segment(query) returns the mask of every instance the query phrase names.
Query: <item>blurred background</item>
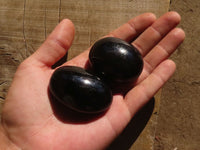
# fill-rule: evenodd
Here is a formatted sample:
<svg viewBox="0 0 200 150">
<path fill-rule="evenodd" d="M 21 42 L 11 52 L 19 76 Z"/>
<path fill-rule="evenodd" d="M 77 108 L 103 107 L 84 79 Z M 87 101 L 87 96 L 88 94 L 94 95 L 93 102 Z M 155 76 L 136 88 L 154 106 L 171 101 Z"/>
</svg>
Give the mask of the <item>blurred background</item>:
<svg viewBox="0 0 200 150">
<path fill-rule="evenodd" d="M 86 49 L 98 39 L 132 18 L 142 13 L 149 12 L 155 13 L 158 17 L 168 11 L 176 11 L 182 16 L 182 20 L 179 26 L 185 30 L 186 34 L 186 38 L 184 42 L 171 57 L 177 64 L 177 70 L 175 74 L 170 80 L 155 96 L 133 119 L 121 135 L 110 145 L 108 149 L 113 150 L 195 150 L 199 150 L 200 138 L 200 58 L 200 24 L 200 20 L 199 16 L 200 12 L 200 5 L 199 0 L 108 0 L 18 0 L 0 0 L 0 113 L 6 96 L 6 95 L 17 67 L 21 62 L 35 51 L 43 42 L 49 34 L 60 21 L 65 18 L 71 19 L 75 25 L 76 33 L 73 45 L 68 54 L 68 60 L 74 57 Z"/>
</svg>

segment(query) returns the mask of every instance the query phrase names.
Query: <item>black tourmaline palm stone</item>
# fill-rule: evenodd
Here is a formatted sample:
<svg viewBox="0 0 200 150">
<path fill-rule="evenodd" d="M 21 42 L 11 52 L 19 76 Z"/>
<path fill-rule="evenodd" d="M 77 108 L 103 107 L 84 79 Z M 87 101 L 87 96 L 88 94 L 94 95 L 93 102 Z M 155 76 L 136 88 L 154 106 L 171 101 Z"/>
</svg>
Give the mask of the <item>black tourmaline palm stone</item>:
<svg viewBox="0 0 200 150">
<path fill-rule="evenodd" d="M 67 107 L 75 111 L 85 113 L 98 113 L 103 112 L 108 109 L 112 101 L 112 93 L 110 89 L 100 78 L 93 75 L 81 68 L 73 66 L 65 66 L 57 69 L 53 74 L 50 80 L 50 83 L 49 88 L 51 93 L 56 99 L 62 103 Z"/>
<path fill-rule="evenodd" d="M 132 45 L 120 39 L 112 37 L 107 37 L 97 41 L 92 47 L 89 54 L 89 61 L 93 70 L 95 74 L 101 78 L 105 79 L 111 83 L 126 83 L 133 82 L 138 78 L 142 71 L 143 67 L 143 61 L 142 57 L 137 49 Z"/>
</svg>

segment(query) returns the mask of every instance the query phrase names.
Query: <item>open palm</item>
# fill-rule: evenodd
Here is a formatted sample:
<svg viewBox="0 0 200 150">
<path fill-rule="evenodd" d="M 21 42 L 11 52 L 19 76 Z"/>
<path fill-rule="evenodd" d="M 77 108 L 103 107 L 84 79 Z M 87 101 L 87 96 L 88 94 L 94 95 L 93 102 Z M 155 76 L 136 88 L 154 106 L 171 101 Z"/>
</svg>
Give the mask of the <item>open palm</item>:
<svg viewBox="0 0 200 150">
<path fill-rule="evenodd" d="M 68 114 L 64 114 L 63 118 L 61 118 L 62 110 L 62 106 L 55 104 L 50 100 L 48 92 L 48 86 L 50 78 L 54 70 L 50 67 L 66 54 L 73 40 L 74 34 L 74 27 L 71 21 L 66 19 L 59 24 L 40 48 L 20 65 L 14 77 L 13 82 L 9 90 L 3 110 L 2 119 L 2 126 L 11 141 L 19 148 L 33 150 L 49 150 L 54 149 L 58 150 L 75 149 L 93 150 L 102 149 L 109 145 L 111 141 L 120 134 L 134 115 L 163 85 L 171 76 L 175 70 L 175 65 L 173 61 L 167 59 L 175 50 L 184 39 L 184 34 L 183 30 L 176 27 L 180 20 L 180 16 L 174 12 L 168 12 L 158 19 L 151 13 L 146 13 L 136 17 L 131 20 L 112 32 L 108 36 L 114 36 L 130 42 L 135 39 L 132 44 L 138 48 L 144 59 L 144 68 L 142 73 L 138 79 L 134 88 L 129 91 L 125 96 L 119 94 L 113 95 L 113 103 L 106 113 L 92 120 L 84 122 L 74 122 L 66 117 L 72 117 Z M 87 64 L 89 49 L 62 65 L 73 65 L 83 67 Z"/>
</svg>

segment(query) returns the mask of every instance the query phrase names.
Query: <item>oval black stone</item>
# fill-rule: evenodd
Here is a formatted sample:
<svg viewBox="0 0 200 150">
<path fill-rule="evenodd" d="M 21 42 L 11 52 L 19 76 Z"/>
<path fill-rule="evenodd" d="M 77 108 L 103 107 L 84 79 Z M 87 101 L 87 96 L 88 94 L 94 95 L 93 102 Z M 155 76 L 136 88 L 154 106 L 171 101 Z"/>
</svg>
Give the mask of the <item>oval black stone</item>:
<svg viewBox="0 0 200 150">
<path fill-rule="evenodd" d="M 137 49 L 132 45 L 120 39 L 112 37 L 109 37 L 101 39 L 94 44 L 91 49 L 89 55 L 89 61 L 94 71 L 99 77 L 104 78 L 111 82 L 122 83 L 132 82 L 136 80 L 141 73 L 143 68 L 143 61 L 142 57 Z"/>
<path fill-rule="evenodd" d="M 77 67 L 73 66 L 65 66 L 57 69 L 53 74 L 50 80 L 49 88 L 52 95 L 59 101 L 69 108 L 78 112 L 91 113 L 98 113 L 107 110 L 110 105 L 112 101 L 112 94 L 110 88 L 99 78 L 89 73 L 82 68 Z"/>
</svg>

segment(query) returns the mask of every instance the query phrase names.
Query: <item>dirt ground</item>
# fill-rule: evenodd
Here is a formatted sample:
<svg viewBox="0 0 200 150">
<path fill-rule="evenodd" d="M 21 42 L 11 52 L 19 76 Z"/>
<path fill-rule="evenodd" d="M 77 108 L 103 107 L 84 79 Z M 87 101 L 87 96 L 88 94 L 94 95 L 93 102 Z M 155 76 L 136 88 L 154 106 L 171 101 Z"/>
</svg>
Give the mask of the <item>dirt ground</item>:
<svg viewBox="0 0 200 150">
<path fill-rule="evenodd" d="M 200 21 L 199 17 L 200 11 L 200 4 L 199 0 L 171 0 L 170 10 L 178 11 L 182 17 L 182 21 L 180 27 L 184 29 L 186 33 L 186 38 L 184 42 L 174 55 L 173 54 L 172 59 L 176 61 L 177 66 L 177 70 L 175 74 L 171 80 L 167 84 L 164 88 L 162 92 L 160 109 L 155 134 L 156 138 L 154 146 L 154 150 L 200 150 L 200 108 L 200 64 L 200 40 L 199 36 L 200 32 Z"/>
</svg>

